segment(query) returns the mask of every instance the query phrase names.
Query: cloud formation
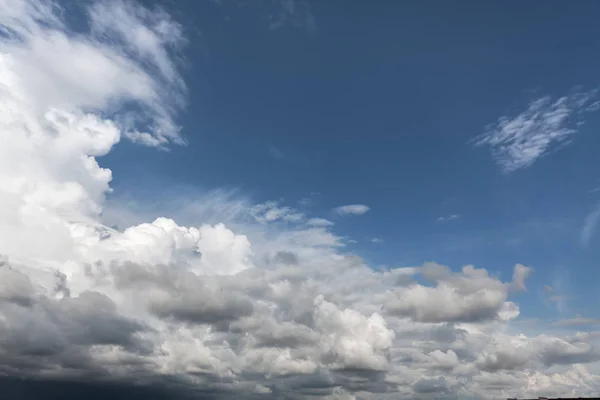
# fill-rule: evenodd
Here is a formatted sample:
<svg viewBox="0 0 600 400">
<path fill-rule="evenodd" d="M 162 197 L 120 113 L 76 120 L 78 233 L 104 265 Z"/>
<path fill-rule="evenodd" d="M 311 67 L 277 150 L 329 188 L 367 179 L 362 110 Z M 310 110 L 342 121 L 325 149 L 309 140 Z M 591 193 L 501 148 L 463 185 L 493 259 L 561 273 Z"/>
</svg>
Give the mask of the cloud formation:
<svg viewBox="0 0 600 400">
<path fill-rule="evenodd" d="M 334 212 L 341 216 L 354 215 L 362 215 L 366 213 L 370 210 L 369 206 L 361 204 L 354 204 L 350 205 L 346 205 L 334 208 Z"/>
<path fill-rule="evenodd" d="M 598 111 L 598 103 L 592 103 L 596 96 L 596 91 L 590 92 L 578 92 L 555 99 L 549 96 L 542 97 L 530 103 L 526 110 L 515 116 L 504 116 L 499 118 L 497 122 L 486 127 L 485 132 L 475 138 L 472 142 L 475 146 L 489 146 L 496 161 L 506 174 L 530 166 L 539 158 L 561 145 L 566 145 L 573 135 L 577 133 L 581 115 L 586 112 Z"/>
<path fill-rule="evenodd" d="M 319 227 L 325 227 L 332 226 L 335 224 L 334 223 L 326 219 L 322 218 L 312 218 L 307 221 L 307 225 Z"/>
<path fill-rule="evenodd" d="M 597 335 L 558 336 L 514 333 L 513 321 L 521 314 L 512 293 L 525 290 L 530 268 L 517 264 L 512 277 L 505 281 L 483 269 L 468 265 L 457 271 L 437 263 L 375 271 L 360 258 L 343 252 L 343 242 L 323 221 L 310 220 L 293 209 L 275 202 L 253 205 L 220 193 L 177 206 L 177 211 L 198 219 L 187 225 L 164 216 L 127 224 L 128 220 L 141 219 L 123 203 L 106 206 L 113 171 L 100 166 L 101 158 L 125 137 L 138 143 L 162 146 L 183 141 L 173 119 L 184 89 L 171 52 L 181 39 L 179 27 L 165 13 L 122 2 L 85 3 L 91 31 L 74 32 L 60 19 L 64 12 L 42 1 L 0 1 L 0 19 L 4 33 L 0 38 L 0 293 L 0 391 L 26 398 L 69 396 L 127 397 L 252 399 L 257 398 L 372 399 L 417 398 L 497 398 L 518 393 L 523 396 L 589 394 L 600 389 L 600 377 L 592 369 L 598 361 Z M 341 214 L 360 214 L 369 210 L 365 205 L 344 206 Z M 122 226 L 116 228 L 105 225 L 106 211 Z"/>
</svg>

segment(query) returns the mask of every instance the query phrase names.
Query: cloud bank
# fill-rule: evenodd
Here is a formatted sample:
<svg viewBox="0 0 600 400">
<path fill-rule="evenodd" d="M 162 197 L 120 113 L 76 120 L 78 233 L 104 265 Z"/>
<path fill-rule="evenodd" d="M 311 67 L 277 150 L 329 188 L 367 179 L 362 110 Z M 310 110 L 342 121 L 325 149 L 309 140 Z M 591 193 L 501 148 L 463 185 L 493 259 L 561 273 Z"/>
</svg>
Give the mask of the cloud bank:
<svg viewBox="0 0 600 400">
<path fill-rule="evenodd" d="M 202 216 L 217 208 L 227 219 L 221 222 L 202 217 L 190 227 L 165 216 L 113 229 L 104 223 L 112 172 L 98 163 L 123 137 L 144 145 L 165 146 L 184 142 L 175 123 L 176 112 L 184 103 L 185 87 L 177 71 L 176 51 L 182 40 L 180 27 L 161 11 L 117 1 L 86 3 L 87 29 L 75 32 L 60 18 L 66 12 L 47 2 L 2 0 L 0 11 L 0 236 L 0 391 L 19 397 L 82 397 L 88 395 L 169 398 L 280 398 L 301 399 L 496 398 L 512 395 L 583 395 L 598 392 L 600 379 L 593 371 L 598 362 L 597 335 L 556 336 L 534 333 L 516 335 L 512 324 L 521 312 L 512 295 L 525 289 L 530 268 L 516 264 L 512 278 L 503 280 L 469 264 L 458 271 L 436 263 L 381 271 L 372 270 L 361 258 L 342 252 L 343 244 L 325 220 L 306 220 L 303 214 L 274 202 L 257 205 L 217 197 L 188 207 Z M 123 223 L 132 210 L 112 208 L 112 215 Z M 362 214 L 369 209 L 365 206 L 346 206 L 342 214 Z"/>
</svg>

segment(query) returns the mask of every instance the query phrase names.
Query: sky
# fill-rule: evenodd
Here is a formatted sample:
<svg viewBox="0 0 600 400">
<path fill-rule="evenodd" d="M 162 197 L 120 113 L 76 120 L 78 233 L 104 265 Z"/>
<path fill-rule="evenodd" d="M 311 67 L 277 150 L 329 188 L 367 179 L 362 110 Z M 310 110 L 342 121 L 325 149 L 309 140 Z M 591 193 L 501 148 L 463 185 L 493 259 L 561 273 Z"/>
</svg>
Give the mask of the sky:
<svg viewBox="0 0 600 400">
<path fill-rule="evenodd" d="M 15 398 L 85 397 L 199 399 L 479 399 L 517 397 L 596 395 L 600 390 L 600 272 L 600 164 L 598 160 L 600 115 L 598 2 L 384 2 L 285 0 L 236 1 L 99 0 L 79 1 L 0 0 L 0 390 Z"/>
</svg>

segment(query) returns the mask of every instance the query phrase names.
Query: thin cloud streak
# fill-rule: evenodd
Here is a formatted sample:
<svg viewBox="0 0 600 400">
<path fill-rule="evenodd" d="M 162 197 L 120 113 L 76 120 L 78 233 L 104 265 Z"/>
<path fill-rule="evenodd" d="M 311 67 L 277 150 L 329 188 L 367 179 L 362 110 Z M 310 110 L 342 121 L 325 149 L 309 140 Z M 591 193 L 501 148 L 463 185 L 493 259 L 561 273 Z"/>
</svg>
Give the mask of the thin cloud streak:
<svg viewBox="0 0 600 400">
<path fill-rule="evenodd" d="M 348 205 L 341 206 L 334 208 L 334 212 L 341 216 L 354 215 L 362 215 L 366 213 L 370 210 L 369 206 L 361 204 L 354 204 Z"/>
<path fill-rule="evenodd" d="M 597 225 L 600 221 L 600 202 L 596 207 L 585 219 L 583 227 L 581 231 L 581 241 L 582 245 L 587 247 L 595 233 Z"/>
<path fill-rule="evenodd" d="M 458 219 L 462 216 L 461 215 L 455 214 L 450 214 L 452 215 L 445 216 L 441 216 L 436 219 L 437 222 L 444 222 Z"/>
</svg>

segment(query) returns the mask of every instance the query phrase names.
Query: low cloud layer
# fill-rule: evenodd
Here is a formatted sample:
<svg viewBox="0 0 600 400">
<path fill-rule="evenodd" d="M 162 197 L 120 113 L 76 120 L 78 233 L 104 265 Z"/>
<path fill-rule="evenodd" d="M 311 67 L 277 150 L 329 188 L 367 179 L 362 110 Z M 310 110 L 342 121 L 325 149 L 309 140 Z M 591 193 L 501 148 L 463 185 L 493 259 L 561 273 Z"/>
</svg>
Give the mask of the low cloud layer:
<svg viewBox="0 0 600 400">
<path fill-rule="evenodd" d="M 511 395 L 583 395 L 599 391 L 600 377 L 593 373 L 599 359 L 596 335 L 551 336 L 536 333 L 518 334 L 513 324 L 521 312 L 513 294 L 525 290 L 530 268 L 517 263 L 512 277 L 495 277 L 482 266 L 465 266 L 457 270 L 433 262 L 418 266 L 374 271 L 361 258 L 343 252 L 344 245 L 325 219 L 309 218 L 293 209 L 273 202 L 254 206 L 244 201 L 194 204 L 195 211 L 219 208 L 227 218 L 222 222 L 202 218 L 191 227 L 166 216 L 112 229 L 105 222 L 112 172 L 98 163 L 123 137 L 152 147 L 184 142 L 173 120 L 186 92 L 172 57 L 182 40 L 180 28 L 164 13 L 121 2 L 93 3 L 85 10 L 91 30 L 75 33 L 60 20 L 61 11 L 44 2 L 0 1 L 0 19 L 5 33 L 0 39 L 0 239 L 0 391 L 16 397 L 66 397 L 109 396 L 171 398 L 288 398 L 295 399 L 499 398 Z M 112 216 L 122 224 L 133 211 L 113 205 Z M 360 214 L 369 210 L 366 206 L 346 206 L 341 214 Z"/>
</svg>

